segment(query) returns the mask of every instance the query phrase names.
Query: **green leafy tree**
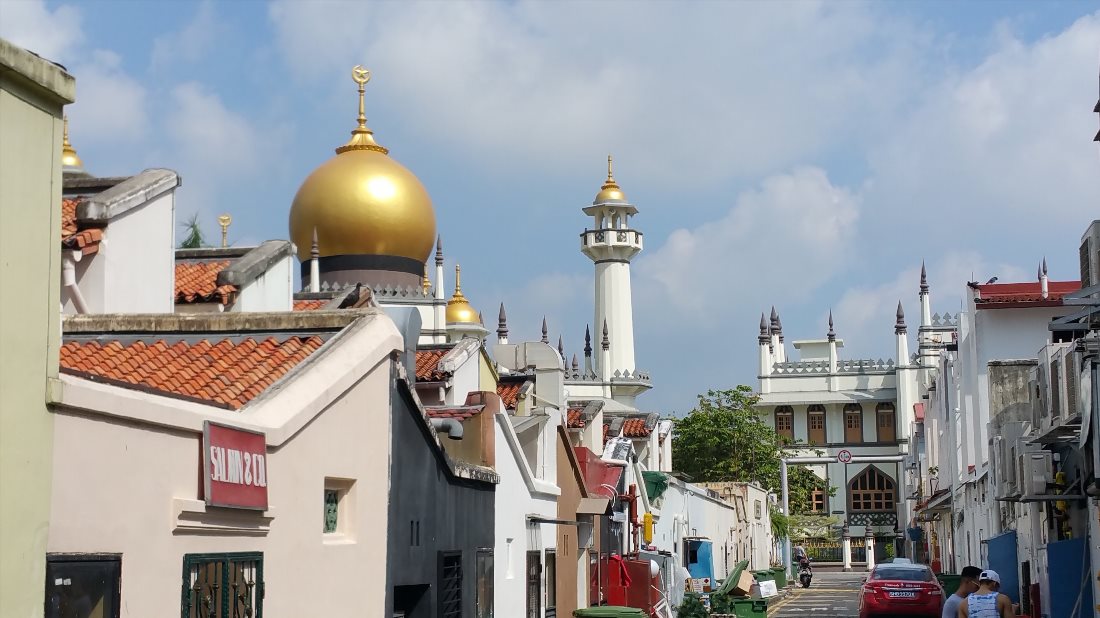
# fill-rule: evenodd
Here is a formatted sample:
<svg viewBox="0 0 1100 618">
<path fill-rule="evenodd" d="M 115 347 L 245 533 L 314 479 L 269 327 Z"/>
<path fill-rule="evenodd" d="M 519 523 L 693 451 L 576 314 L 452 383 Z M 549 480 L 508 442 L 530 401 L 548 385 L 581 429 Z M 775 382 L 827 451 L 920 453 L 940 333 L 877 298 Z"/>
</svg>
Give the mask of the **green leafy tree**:
<svg viewBox="0 0 1100 618">
<path fill-rule="evenodd" d="M 180 243 L 179 248 L 184 249 L 195 249 L 208 246 L 200 225 L 198 219 L 198 214 L 196 213 L 188 220 L 181 225 L 184 229 L 184 238 Z"/>
<path fill-rule="evenodd" d="M 708 391 L 706 395 L 699 396 L 697 406 L 685 417 L 677 421 L 673 445 L 673 467 L 700 482 L 721 481 L 752 482 L 778 494 L 781 490 L 781 471 L 782 447 L 789 442 L 777 435 L 756 407 L 759 398 L 749 386 L 741 385 L 733 389 Z M 789 502 L 794 512 L 799 505 L 809 505 L 812 492 L 822 487 L 825 482 L 803 466 L 789 466 L 788 471 Z"/>
</svg>

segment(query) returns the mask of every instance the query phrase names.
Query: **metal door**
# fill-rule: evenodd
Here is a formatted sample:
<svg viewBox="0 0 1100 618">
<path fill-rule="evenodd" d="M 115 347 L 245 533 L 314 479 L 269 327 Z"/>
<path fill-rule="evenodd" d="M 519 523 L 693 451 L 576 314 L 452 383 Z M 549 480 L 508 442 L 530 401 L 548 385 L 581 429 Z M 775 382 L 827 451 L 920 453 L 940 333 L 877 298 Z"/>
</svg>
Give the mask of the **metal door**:
<svg viewBox="0 0 1100 618">
<path fill-rule="evenodd" d="M 121 559 L 117 556 L 51 556 L 47 556 L 45 595 L 45 618 L 118 618 L 120 614 L 120 585 Z"/>
<path fill-rule="evenodd" d="M 1019 562 L 1017 556 L 1017 536 L 1016 531 L 1008 531 L 988 540 L 987 547 L 989 568 L 997 572 L 1001 579 L 1000 592 L 1008 595 L 1014 603 L 1019 603 L 1020 599 L 1019 588 Z"/>
</svg>

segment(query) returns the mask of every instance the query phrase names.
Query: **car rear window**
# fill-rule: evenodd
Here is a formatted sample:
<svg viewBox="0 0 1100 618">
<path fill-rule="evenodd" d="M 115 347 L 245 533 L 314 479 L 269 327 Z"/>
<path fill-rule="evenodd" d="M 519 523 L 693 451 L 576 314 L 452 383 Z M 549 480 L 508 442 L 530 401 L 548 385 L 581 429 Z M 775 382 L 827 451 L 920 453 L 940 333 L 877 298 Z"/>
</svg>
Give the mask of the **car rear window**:
<svg viewBox="0 0 1100 618">
<path fill-rule="evenodd" d="M 927 569 L 911 568 L 885 567 L 879 567 L 875 569 L 873 579 L 886 580 L 919 581 L 931 581 L 931 571 Z"/>
</svg>

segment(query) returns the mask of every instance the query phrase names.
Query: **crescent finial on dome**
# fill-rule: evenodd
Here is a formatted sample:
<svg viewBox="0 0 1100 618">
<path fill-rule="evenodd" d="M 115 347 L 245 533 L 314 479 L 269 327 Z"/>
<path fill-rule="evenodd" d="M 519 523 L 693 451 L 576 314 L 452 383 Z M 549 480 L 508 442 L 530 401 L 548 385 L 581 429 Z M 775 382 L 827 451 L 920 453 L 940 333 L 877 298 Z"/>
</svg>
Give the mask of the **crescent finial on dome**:
<svg viewBox="0 0 1100 618">
<path fill-rule="evenodd" d="M 352 132 L 352 138 L 343 146 L 336 149 L 337 154 L 353 150 L 373 150 L 387 155 L 389 151 L 375 141 L 372 130 L 367 127 L 365 113 L 365 85 L 370 81 L 370 71 L 358 65 L 352 69 L 352 77 L 358 86 L 359 111 L 357 121 L 357 126 Z"/>
</svg>

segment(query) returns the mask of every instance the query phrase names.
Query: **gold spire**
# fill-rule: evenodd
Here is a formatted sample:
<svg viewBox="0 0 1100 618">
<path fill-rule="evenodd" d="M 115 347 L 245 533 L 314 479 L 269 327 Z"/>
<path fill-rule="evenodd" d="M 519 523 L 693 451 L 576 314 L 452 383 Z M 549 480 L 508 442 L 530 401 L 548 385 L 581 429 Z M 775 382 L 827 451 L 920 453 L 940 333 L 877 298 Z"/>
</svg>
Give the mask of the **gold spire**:
<svg viewBox="0 0 1100 618">
<path fill-rule="evenodd" d="M 232 222 L 232 217 L 228 214 L 223 214 L 218 217 L 218 222 L 221 228 L 221 247 L 224 248 L 228 247 L 227 235 L 229 226 Z"/>
<path fill-rule="evenodd" d="M 431 287 L 431 285 L 428 274 L 428 266 L 426 262 L 424 266 L 424 271 L 422 279 L 422 288 L 425 295 L 429 294 Z"/>
<path fill-rule="evenodd" d="M 352 137 L 347 144 L 336 149 L 337 154 L 355 150 L 371 150 L 387 154 L 389 150 L 376 143 L 371 130 L 367 127 L 365 113 L 365 85 L 370 81 L 370 71 L 358 65 L 352 69 L 352 79 L 358 84 L 359 110 L 356 129 L 352 130 Z"/>
<path fill-rule="evenodd" d="M 461 268 L 457 263 L 455 268 L 456 276 L 455 289 L 451 298 L 448 302 L 446 313 L 446 323 L 462 323 L 475 324 L 479 322 L 479 316 L 477 311 L 471 306 L 461 290 Z"/>
<path fill-rule="evenodd" d="M 67 116 L 63 116 L 63 140 L 62 163 L 63 169 L 74 170 L 83 169 L 83 164 L 76 151 L 72 146 L 69 138 L 68 121 Z"/>
<path fill-rule="evenodd" d="M 625 202 L 626 198 L 613 176 L 613 163 L 612 156 L 609 154 L 607 158 L 607 178 L 592 204 L 597 204 L 610 201 L 620 201 Z"/>
</svg>

